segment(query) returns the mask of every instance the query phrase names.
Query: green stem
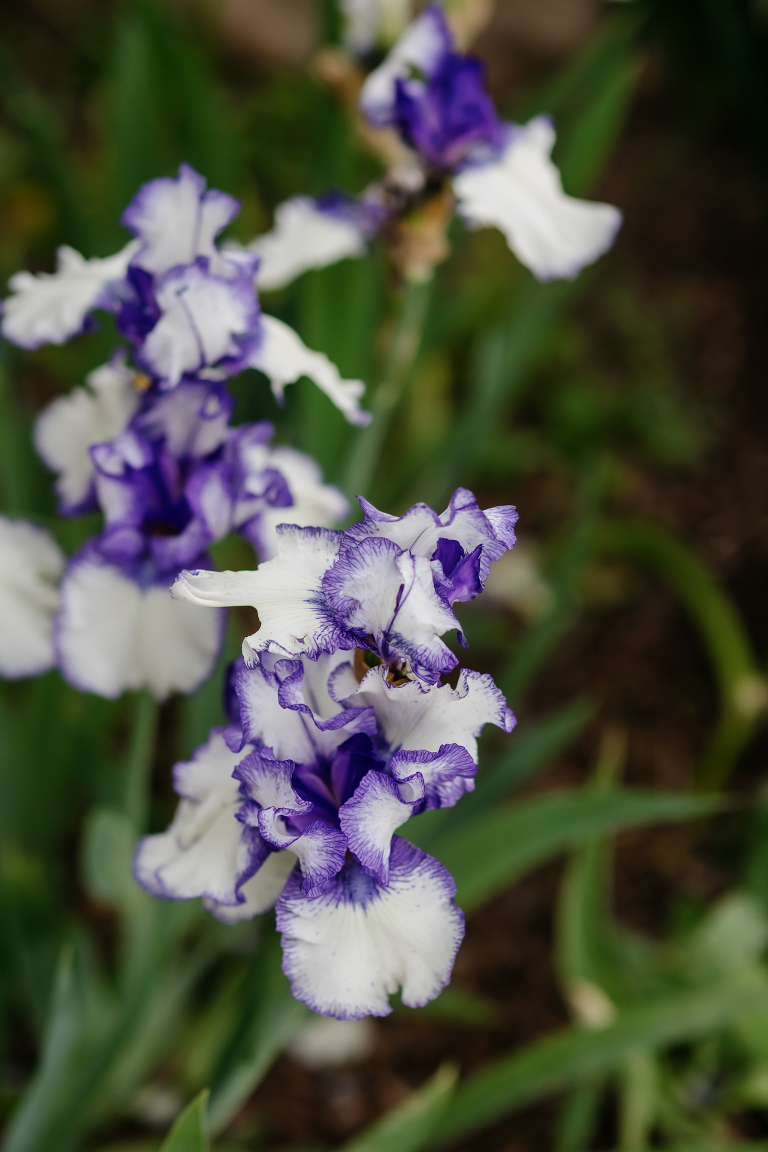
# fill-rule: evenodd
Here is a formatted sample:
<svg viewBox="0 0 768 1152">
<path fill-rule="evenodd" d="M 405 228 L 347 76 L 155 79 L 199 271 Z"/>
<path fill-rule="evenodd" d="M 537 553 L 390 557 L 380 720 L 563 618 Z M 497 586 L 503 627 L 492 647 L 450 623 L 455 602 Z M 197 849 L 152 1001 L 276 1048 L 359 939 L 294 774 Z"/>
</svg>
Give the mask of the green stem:
<svg viewBox="0 0 768 1152">
<path fill-rule="evenodd" d="M 423 327 L 431 295 L 432 279 L 426 282 L 408 285 L 397 326 L 372 406 L 373 421 L 360 434 L 352 452 L 346 474 L 344 487 L 350 496 L 368 492 L 375 476 L 382 449 L 393 418 L 412 375 L 413 368 L 421 346 Z"/>
<path fill-rule="evenodd" d="M 146 825 L 149 805 L 149 791 L 150 775 L 154 756 L 158 714 L 158 703 L 149 691 L 144 690 L 137 696 L 132 737 L 128 753 L 124 800 L 125 811 L 139 831 L 143 831 Z"/>
<path fill-rule="evenodd" d="M 706 790 L 715 790 L 723 786 L 738 758 L 768 710 L 768 683 L 759 668 L 743 623 L 730 597 L 695 553 L 663 529 L 655 525 L 631 522 L 614 522 L 601 526 L 597 547 L 604 552 L 619 555 L 644 564 L 660 573 L 674 589 L 699 630 L 710 657 L 720 693 L 720 715 L 716 729 L 699 767 L 697 785 Z"/>
</svg>

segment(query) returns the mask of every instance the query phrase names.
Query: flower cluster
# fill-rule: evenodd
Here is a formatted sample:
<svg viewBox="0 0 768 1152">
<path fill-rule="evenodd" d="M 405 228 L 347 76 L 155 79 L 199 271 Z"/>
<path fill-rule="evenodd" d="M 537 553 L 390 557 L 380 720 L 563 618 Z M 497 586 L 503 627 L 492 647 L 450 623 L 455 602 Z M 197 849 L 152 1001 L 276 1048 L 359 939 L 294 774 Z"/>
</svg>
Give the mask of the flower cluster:
<svg viewBox="0 0 768 1152">
<path fill-rule="evenodd" d="M 177 177 L 154 180 L 141 189 L 122 217 L 135 238 L 113 258 L 86 260 L 70 249 L 61 249 L 55 274 L 18 273 L 10 282 L 14 293 L 3 305 L 2 333 L 25 348 L 64 340 L 91 324 L 94 309 L 110 310 L 132 350 L 120 349 L 79 388 L 52 402 L 36 421 L 35 442 L 40 455 L 55 474 L 61 512 L 69 517 L 98 509 L 105 524 L 66 567 L 59 594 L 51 586 L 54 546 L 46 537 L 50 557 L 40 559 L 40 534 L 15 525 L 14 547 L 27 549 L 17 568 L 41 569 L 27 594 L 27 615 L 36 613 L 38 637 L 46 635 L 45 651 L 9 627 L 1 655 L 4 674 L 23 675 L 58 663 L 70 683 L 111 698 L 127 689 L 150 688 L 160 699 L 175 690 L 191 691 L 207 677 L 220 650 L 224 620 L 223 611 L 196 612 L 169 597 L 168 589 L 182 568 L 210 566 L 208 547 L 234 530 L 244 536 L 265 560 L 275 551 L 277 523 L 334 525 L 347 511 L 347 502 L 336 489 L 324 485 L 316 463 L 294 449 L 270 445 L 273 429 L 268 423 L 230 426 L 234 401 L 226 388 L 226 378 L 250 365 L 266 373 L 279 399 L 286 384 L 305 374 L 313 378 L 354 424 L 368 422 L 359 405 L 363 382 L 343 380 L 328 358 L 307 348 L 285 323 L 261 313 L 255 283 L 259 257 L 233 245 L 217 246 L 216 237 L 239 209 L 236 200 L 206 187 L 203 178 L 183 164 Z M 5 597 L 9 620 L 16 613 L 10 591 Z"/>
<path fill-rule="evenodd" d="M 365 78 L 360 96 L 360 109 L 370 128 L 377 129 L 381 155 L 390 162 L 385 180 L 365 190 L 354 213 L 347 205 L 341 229 L 336 207 L 322 200 L 296 199 L 278 209 L 275 232 L 252 245 L 254 252 L 267 243 L 271 259 L 293 275 L 307 268 L 361 254 L 375 227 L 385 227 L 390 237 L 404 231 L 397 257 L 409 279 L 424 279 L 449 250 L 443 235 L 455 207 L 469 228 L 498 227 L 514 254 L 540 281 L 573 277 L 610 248 L 621 222 L 621 213 L 611 205 L 585 201 L 566 195 L 551 156 L 556 134 L 549 116 L 537 116 L 525 126 L 501 121 L 485 86 L 482 62 L 458 51 L 441 6 L 432 2 L 404 32 L 383 62 Z M 376 24 L 386 16 L 376 5 L 351 6 L 347 14 L 354 25 L 359 17 L 362 40 L 370 41 L 369 19 Z M 264 280 L 264 288 L 287 282 L 287 275 L 273 282 Z M 398 133 L 399 145 L 381 130 Z M 388 13 L 397 22 L 402 10 Z M 312 242 L 306 244 L 310 219 Z"/>
<path fill-rule="evenodd" d="M 277 555 L 253 572 L 183 572 L 174 586 L 174 596 L 201 605 L 254 604 L 262 622 L 233 672 L 229 695 L 230 725 L 215 730 L 190 761 L 176 765 L 173 782 L 182 801 L 167 832 L 143 839 L 135 856 L 135 875 L 140 884 L 160 898 L 203 898 L 209 910 L 225 923 L 253 917 L 276 904 L 287 973 L 296 997 L 320 1014 L 350 1019 L 390 1012 L 388 996 L 401 987 L 403 1003 L 416 1008 L 434 997 L 446 985 L 463 932 L 463 915 L 453 901 L 456 885 L 442 864 L 394 833 L 412 817 L 428 809 L 450 807 L 475 786 L 477 738 L 486 722 L 511 732 L 515 720 L 490 676 L 462 669 L 455 689 L 438 680 L 458 662 L 439 636 L 459 625 L 450 605 L 481 593 L 492 563 L 513 547 L 516 513 L 510 506 L 481 510 L 470 492 L 459 488 L 442 516 L 419 504 L 397 519 L 363 502 L 364 520 L 343 532 L 284 525 L 278 528 Z"/>
</svg>

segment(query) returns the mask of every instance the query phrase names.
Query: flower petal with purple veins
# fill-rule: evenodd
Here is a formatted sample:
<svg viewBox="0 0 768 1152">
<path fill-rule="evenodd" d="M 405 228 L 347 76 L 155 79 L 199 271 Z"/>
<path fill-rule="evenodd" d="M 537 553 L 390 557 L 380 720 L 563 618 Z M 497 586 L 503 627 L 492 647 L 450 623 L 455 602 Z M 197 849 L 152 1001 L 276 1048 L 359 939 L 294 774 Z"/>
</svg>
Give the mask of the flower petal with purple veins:
<svg viewBox="0 0 768 1152">
<path fill-rule="evenodd" d="M 347 844 L 344 834 L 321 820 L 316 820 L 297 831 L 292 831 L 285 822 L 290 813 L 283 809 L 269 808 L 259 813 L 259 830 L 263 838 L 270 844 L 280 850 L 288 849 L 298 857 L 301 873 L 300 889 L 304 896 L 310 898 L 319 894 L 327 884 L 341 869 L 345 860 Z"/>
<path fill-rule="evenodd" d="M 342 831 L 346 835 L 349 848 L 370 875 L 383 885 L 388 884 L 390 852 L 394 832 L 413 815 L 425 793 L 423 780 L 416 769 L 411 780 L 401 783 L 380 772 L 370 771 L 359 784 L 353 795 L 339 810 L 339 819 Z"/>
<path fill-rule="evenodd" d="M 435 997 L 449 981 L 454 959 L 464 933 L 464 914 L 454 905 L 455 883 L 441 863 L 396 836 L 391 849 L 389 883 L 385 887 L 366 874 L 358 863 L 349 861 L 323 894 L 309 900 L 302 894 L 299 876 L 291 875 L 277 905 L 277 929 L 282 933 L 283 967 L 295 997 L 319 1014 L 344 1019 L 388 1015 L 392 1010 L 387 999 L 402 986 L 402 1001 L 409 1007 L 421 1007 Z"/>
<path fill-rule="evenodd" d="M 510 126 L 508 142 L 501 156 L 491 162 L 469 167 L 454 177 L 453 186 L 460 213 L 471 227 L 495 226 L 501 230 L 514 254 L 539 280 L 572 279 L 586 266 L 592 263 L 611 247 L 622 220 L 621 212 L 611 205 L 576 199 L 563 192 L 559 171 L 549 157 L 556 137 L 550 117 L 538 116 L 522 127 Z"/>
<path fill-rule="evenodd" d="M 438 4 L 432 2 L 406 30 L 385 59 L 366 79 L 361 92 L 360 107 L 371 123 L 378 127 L 392 124 L 396 116 L 396 93 L 397 81 L 419 73 L 428 78 L 436 72 L 443 58 L 452 48 L 452 36 L 441 8 Z"/>
<path fill-rule="evenodd" d="M 269 754 L 273 750 L 257 748 L 239 762 L 233 773 L 235 780 L 240 781 L 240 793 L 242 797 L 252 801 L 261 808 L 278 808 L 296 813 L 304 813 L 311 810 L 311 804 L 301 799 L 290 784 L 295 766 L 292 760 L 279 761 Z M 252 823 L 249 817 L 245 822 Z"/>
<path fill-rule="evenodd" d="M 144 184 L 124 212 L 121 222 L 137 236 L 138 253 L 134 257 L 134 263 L 153 274 L 160 274 L 176 266 L 191 264 L 199 255 L 220 263 L 222 259 L 215 246 L 216 235 L 239 213 L 241 204 L 232 197 L 217 190 L 206 190 L 206 180 L 189 166 L 182 163 L 177 178 L 159 178 Z"/>
<path fill-rule="evenodd" d="M 458 744 L 443 744 L 436 753 L 423 750 L 398 751 L 390 760 L 390 769 L 395 781 L 409 781 L 417 772 L 423 781 L 423 809 L 451 807 L 467 792 L 475 790 L 474 778 L 477 772 L 477 764 L 465 747 Z"/>
<path fill-rule="evenodd" d="M 194 374 L 213 367 L 232 373 L 243 370 L 260 341 L 259 310 L 250 272 L 246 269 L 231 279 L 213 275 L 206 257 L 198 257 L 193 264 L 174 268 L 160 276 L 155 283 L 154 294 L 160 317 L 139 345 L 136 355 L 137 362 L 167 388 L 174 388 L 185 374 Z"/>
<path fill-rule="evenodd" d="M 34 349 L 46 343 L 61 344 L 84 329 L 88 322 L 90 312 L 98 307 L 114 311 L 117 306 L 110 293 L 110 286 L 124 278 L 130 261 L 138 248 L 134 241 L 111 257 L 86 259 L 69 246 L 58 248 L 56 272 L 32 274 L 26 271 L 17 272 L 8 282 L 13 294 L 3 302 L 0 330 L 7 339 L 23 348 Z"/>
</svg>

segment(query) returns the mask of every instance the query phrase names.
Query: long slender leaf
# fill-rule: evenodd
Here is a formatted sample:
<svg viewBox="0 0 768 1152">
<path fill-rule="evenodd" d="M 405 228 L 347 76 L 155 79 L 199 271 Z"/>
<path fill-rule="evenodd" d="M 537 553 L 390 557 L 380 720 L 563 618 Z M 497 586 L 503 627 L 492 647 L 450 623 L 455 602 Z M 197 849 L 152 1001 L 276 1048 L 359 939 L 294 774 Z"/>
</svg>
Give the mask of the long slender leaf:
<svg viewBox="0 0 768 1152">
<path fill-rule="evenodd" d="M 427 813 L 408 824 L 404 832 L 408 839 L 440 858 L 458 882 L 457 902 L 467 910 L 491 898 L 510 884 L 524 872 L 565 851 L 598 836 L 646 823 L 697 818 L 715 812 L 720 802 L 712 798 L 624 790 L 606 793 L 565 792 L 546 795 L 478 817 L 454 832 L 441 828 L 435 833 Z"/>
<path fill-rule="evenodd" d="M 768 987 L 748 985 L 720 984 L 651 1001 L 622 1013 L 610 1027 L 600 1031 L 569 1031 L 543 1039 L 477 1073 L 465 1082 L 445 1111 L 433 1140 L 433 1145 L 449 1144 L 467 1133 L 487 1126 L 499 1117 L 570 1085 L 585 1082 L 604 1072 L 617 1067 L 630 1052 L 639 1047 L 660 1048 L 696 1039 L 753 1012 L 762 1011 L 768 1006 Z"/>
<path fill-rule="evenodd" d="M 208 1133 L 207 1114 L 208 1090 L 204 1089 L 187 1107 L 175 1122 L 171 1131 L 158 1152 L 209 1152 L 210 1144 Z"/>
<path fill-rule="evenodd" d="M 457 1078 L 457 1068 L 444 1064 L 424 1086 L 407 1098 L 405 1102 L 386 1115 L 344 1147 L 343 1152 L 414 1152 L 423 1147 L 435 1130 L 447 1107 L 454 1090 Z"/>
</svg>

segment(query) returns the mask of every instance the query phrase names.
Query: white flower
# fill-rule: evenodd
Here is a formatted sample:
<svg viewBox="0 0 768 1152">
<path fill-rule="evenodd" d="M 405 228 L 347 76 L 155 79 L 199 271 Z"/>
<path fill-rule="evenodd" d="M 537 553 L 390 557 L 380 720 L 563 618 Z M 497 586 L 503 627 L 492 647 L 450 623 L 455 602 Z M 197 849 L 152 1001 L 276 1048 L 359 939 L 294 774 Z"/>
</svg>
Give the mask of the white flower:
<svg viewBox="0 0 768 1152">
<path fill-rule="evenodd" d="M 94 469 L 89 449 L 94 445 L 112 440 L 122 433 L 138 407 L 139 394 L 132 384 L 133 374 L 121 359 L 116 359 L 90 373 L 86 379 L 87 387 L 75 388 L 68 394 L 52 401 L 37 418 L 34 435 L 35 445 L 41 457 L 51 470 L 58 473 L 56 487 L 64 512 L 74 512 L 92 496 Z"/>
<path fill-rule="evenodd" d="M 71 247 L 63 246 L 58 249 L 56 272 L 32 274 L 26 271 L 17 272 L 8 282 L 13 294 L 3 303 L 3 317 L 0 330 L 5 337 L 21 347 L 33 349 L 45 343 L 61 344 L 82 330 L 90 311 L 98 307 L 113 308 L 113 303 L 108 292 L 109 284 L 124 279 L 129 262 L 138 248 L 137 242 L 132 241 L 112 257 L 86 259 Z"/>
<path fill-rule="evenodd" d="M 47 532 L 25 521 L 12 521 L 0 516 L 0 675 L 11 679 L 38 674 L 52 667 L 55 659 L 52 632 L 53 615 L 58 605 L 59 597 L 56 585 L 64 565 L 64 557 L 54 540 Z"/>
<path fill-rule="evenodd" d="M 362 230 L 350 219 L 321 207 L 311 197 L 297 196 L 279 205 L 275 211 L 274 229 L 249 244 L 249 250 L 257 254 L 261 260 L 256 276 L 257 287 L 263 292 L 283 287 L 307 270 L 331 265 L 346 257 L 361 257 L 366 251 L 366 237 Z"/>
<path fill-rule="evenodd" d="M 123 574 L 119 568 L 103 562 L 86 548 L 70 565 L 61 586 L 62 605 L 57 621 L 57 646 L 61 669 L 69 682 L 85 691 L 114 699 L 124 691 L 148 688 L 160 700 L 173 692 L 192 692 L 209 676 L 221 647 L 225 614 L 215 611 L 200 612 L 171 598 L 167 585 L 155 584 L 143 587 Z"/>
<path fill-rule="evenodd" d="M 285 386 L 306 375 L 324 392 L 350 423 L 360 426 L 367 425 L 371 419 L 371 415 L 360 408 L 359 401 L 365 390 L 365 384 L 359 380 L 343 380 L 337 368 L 325 354 L 310 350 L 287 324 L 272 316 L 261 315 L 262 341 L 249 358 L 250 365 L 260 370 L 270 379 L 272 390 L 278 401 L 282 401 Z"/>
<path fill-rule="evenodd" d="M 538 116 L 522 127 L 512 126 L 508 143 L 501 157 L 489 163 L 467 168 L 452 179 L 460 213 L 472 227 L 495 226 L 503 232 L 512 251 L 540 280 L 572 278 L 611 247 L 622 219 L 620 211 L 611 205 L 577 199 L 564 194 L 559 172 L 549 157 L 556 137 L 550 117 Z"/>
</svg>

